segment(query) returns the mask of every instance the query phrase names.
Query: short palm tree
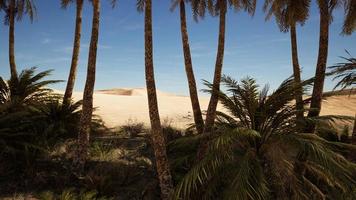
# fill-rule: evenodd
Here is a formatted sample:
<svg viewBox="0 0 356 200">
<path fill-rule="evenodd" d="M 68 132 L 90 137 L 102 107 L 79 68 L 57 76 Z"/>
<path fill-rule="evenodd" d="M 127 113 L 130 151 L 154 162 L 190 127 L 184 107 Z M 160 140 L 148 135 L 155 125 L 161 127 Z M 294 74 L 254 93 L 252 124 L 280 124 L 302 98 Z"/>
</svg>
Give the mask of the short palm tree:
<svg viewBox="0 0 356 200">
<path fill-rule="evenodd" d="M 71 63 L 70 72 L 68 78 L 67 84 L 64 95 L 63 102 L 65 104 L 69 104 L 71 100 L 75 82 L 77 70 L 79 56 L 80 50 L 81 30 L 82 28 L 82 16 L 83 6 L 84 0 L 61 0 L 61 4 L 63 8 L 67 8 L 70 4 L 75 2 L 76 4 L 76 13 L 75 32 L 73 50 Z"/>
<path fill-rule="evenodd" d="M 350 57 L 351 58 L 341 57 L 346 61 L 343 63 L 338 63 L 337 65 L 329 67 L 329 69 L 331 69 L 330 75 L 335 75 L 334 80 L 336 79 L 340 79 L 337 83 L 334 89 L 338 88 L 345 89 L 351 87 L 351 91 L 356 85 L 356 58 L 354 58 L 347 52 Z M 353 137 L 356 138 L 356 115 L 355 113 L 355 118 L 353 130 Z M 354 142 L 356 142 L 356 139 L 353 139 Z"/>
<path fill-rule="evenodd" d="M 292 58 L 293 70 L 293 74 L 296 84 L 301 84 L 301 71 L 299 63 L 298 55 L 297 38 L 296 26 L 299 24 L 303 25 L 309 16 L 310 0 L 265 0 L 264 10 L 268 13 L 266 19 L 270 19 L 272 15 L 275 16 L 276 21 L 279 27 L 282 32 L 290 32 L 291 44 Z M 299 92 L 298 92 L 295 98 L 296 102 L 297 109 L 301 111 L 297 113 L 297 120 L 302 121 L 304 117 L 303 104 L 302 90 L 301 86 L 297 88 Z"/>
<path fill-rule="evenodd" d="M 237 0 L 233 1 L 227 0 L 192 0 L 193 11 L 199 16 L 204 16 L 206 8 L 213 16 L 219 15 L 219 32 L 218 47 L 216 59 L 215 69 L 213 83 L 213 91 L 210 99 L 205 122 L 204 133 L 210 132 L 214 124 L 216 114 L 216 110 L 218 102 L 218 96 L 220 88 L 220 84 L 222 72 L 224 54 L 225 42 L 225 37 L 226 15 L 228 6 L 230 6 L 236 11 L 242 10 L 246 11 L 253 16 L 255 10 L 256 4 L 256 0 Z"/>
<path fill-rule="evenodd" d="M 19 21 L 22 19 L 23 15 L 28 15 L 32 22 L 36 14 L 36 8 L 33 0 L 3 0 L 6 13 L 5 20 L 5 24 L 9 25 L 9 59 L 11 75 L 13 78 L 17 77 L 17 72 L 15 58 L 15 34 L 14 36 L 15 30 L 15 18 Z"/>
<path fill-rule="evenodd" d="M 339 154 L 337 150 L 343 148 L 351 148 L 343 144 L 329 142 L 313 134 L 307 134 L 299 133 L 296 127 L 295 106 L 289 102 L 294 100 L 296 91 L 294 82 L 291 78 L 283 82 L 277 90 L 268 95 L 268 86 L 260 90 L 254 79 L 250 78 L 243 79 L 240 84 L 236 81 L 229 77 L 224 77 L 221 82 L 227 87 L 227 93 L 219 92 L 219 98 L 228 113 L 217 112 L 216 128 L 209 138 L 209 147 L 204 158 L 200 162 L 186 161 L 193 164 L 176 186 L 175 199 L 316 199 L 335 198 L 334 194 L 337 193 L 339 197 L 343 195 L 352 199 L 351 193 L 356 183 L 354 175 L 356 168 L 355 164 L 351 163 Z M 172 143 L 173 151 L 184 151 L 193 147 L 203 136 L 195 136 L 188 138 L 183 138 Z M 214 87 L 209 83 L 210 88 Z"/>
<path fill-rule="evenodd" d="M 44 105 L 52 99 L 57 99 L 56 95 L 52 94 L 52 90 L 46 88 L 50 85 L 60 81 L 54 80 L 42 80 L 51 74 L 51 70 L 44 71 L 36 74 L 36 68 L 31 68 L 22 71 L 18 77 L 12 77 L 12 80 L 6 81 L 0 76 L 0 145 L 0 154 L 22 156 L 26 155 L 25 152 L 32 149 L 38 149 L 37 141 L 36 139 L 38 135 L 33 131 L 35 126 L 43 122 L 37 120 L 38 115 L 36 114 L 40 109 Z"/>
<path fill-rule="evenodd" d="M 194 120 L 196 129 L 197 129 L 198 134 L 202 134 L 203 133 L 204 125 L 204 121 L 203 119 L 199 101 L 196 83 L 192 63 L 191 53 L 190 49 L 188 33 L 187 28 L 186 15 L 185 2 L 191 2 L 191 0 L 174 0 L 171 9 L 172 10 L 179 5 L 180 13 L 181 32 L 182 38 L 183 49 L 185 65 L 185 69 L 188 81 L 189 90 L 192 107 Z"/>
<path fill-rule="evenodd" d="M 152 0 L 137 0 L 137 8 L 139 12 L 144 12 L 145 16 L 145 30 L 144 34 L 145 40 L 145 72 L 147 92 L 148 98 L 149 114 L 151 126 L 151 130 L 152 144 L 154 151 L 156 162 L 156 166 L 160 185 L 161 195 L 161 199 L 167 200 L 171 197 L 173 186 L 167 155 L 166 150 L 166 143 L 161 125 L 159 113 L 158 108 L 156 88 L 155 82 L 154 71 L 153 58 L 152 25 Z"/>
<path fill-rule="evenodd" d="M 12 110 L 21 110 L 25 106 L 34 106 L 44 102 L 48 100 L 52 95 L 52 90 L 46 87 L 61 81 L 57 80 L 42 80 L 51 74 L 52 70 L 44 71 L 36 74 L 36 68 L 34 67 L 32 68 L 23 70 L 17 77 L 14 77 L 8 81 L 4 81 L 0 76 L 0 104 L 3 110 L 9 109 Z"/>
</svg>

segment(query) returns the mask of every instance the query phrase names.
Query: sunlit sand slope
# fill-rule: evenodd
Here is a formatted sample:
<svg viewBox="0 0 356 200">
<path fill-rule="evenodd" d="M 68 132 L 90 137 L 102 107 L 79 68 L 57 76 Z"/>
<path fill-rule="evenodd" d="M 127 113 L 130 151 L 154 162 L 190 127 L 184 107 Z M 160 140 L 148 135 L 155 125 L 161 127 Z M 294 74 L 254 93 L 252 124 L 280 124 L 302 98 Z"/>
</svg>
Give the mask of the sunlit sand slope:
<svg viewBox="0 0 356 200">
<path fill-rule="evenodd" d="M 142 88 L 133 89 L 127 88 L 121 88 L 117 89 L 96 91 L 94 94 L 94 106 L 97 107 L 96 114 L 102 117 L 106 124 L 111 127 L 117 126 L 125 123 L 129 120 L 134 120 L 141 122 L 149 123 L 146 90 Z M 192 111 L 189 97 L 185 96 L 179 96 L 158 91 L 158 97 L 159 109 L 162 121 L 167 121 L 178 127 L 184 127 L 192 122 Z M 356 112 L 356 95 L 344 95 L 342 96 L 335 96 L 329 97 L 323 100 L 321 115 L 343 115 L 354 116 Z M 206 110 L 209 101 L 209 97 L 200 97 L 202 110 Z M 73 97 L 77 100 L 82 99 L 82 93 L 75 92 Z"/>
</svg>

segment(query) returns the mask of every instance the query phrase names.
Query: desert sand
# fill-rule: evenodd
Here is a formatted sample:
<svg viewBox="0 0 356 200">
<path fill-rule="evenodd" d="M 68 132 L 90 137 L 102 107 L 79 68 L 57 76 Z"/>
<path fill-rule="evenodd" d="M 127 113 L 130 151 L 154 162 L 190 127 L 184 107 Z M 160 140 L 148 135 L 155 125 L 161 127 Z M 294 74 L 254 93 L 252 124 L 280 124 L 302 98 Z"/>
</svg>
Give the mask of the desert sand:
<svg viewBox="0 0 356 200">
<path fill-rule="evenodd" d="M 94 96 L 94 105 L 96 108 L 95 114 L 99 115 L 104 121 L 108 127 L 113 127 L 121 125 L 131 121 L 143 122 L 149 124 L 148 108 L 147 101 L 146 90 L 143 88 L 118 88 L 120 89 L 115 89 L 95 91 Z M 180 96 L 173 94 L 158 91 L 158 100 L 160 116 L 163 123 L 169 123 L 174 126 L 183 128 L 192 123 L 192 111 L 189 96 Z M 343 115 L 354 116 L 356 112 L 356 95 L 344 95 L 342 96 L 335 96 L 329 97 L 323 100 L 321 115 Z M 200 101 L 202 110 L 206 110 L 209 102 L 209 97 L 200 96 Z M 82 92 L 76 92 L 73 94 L 76 101 L 82 99 Z M 223 109 L 220 105 L 218 109 Z"/>
</svg>

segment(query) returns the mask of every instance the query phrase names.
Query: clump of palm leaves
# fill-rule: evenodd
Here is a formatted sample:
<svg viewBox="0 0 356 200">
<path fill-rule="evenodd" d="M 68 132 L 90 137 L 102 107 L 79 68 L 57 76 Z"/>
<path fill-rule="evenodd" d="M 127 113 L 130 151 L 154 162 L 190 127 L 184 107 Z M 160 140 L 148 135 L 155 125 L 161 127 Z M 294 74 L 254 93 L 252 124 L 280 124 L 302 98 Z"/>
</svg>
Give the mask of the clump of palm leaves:
<svg viewBox="0 0 356 200">
<path fill-rule="evenodd" d="M 339 153 L 353 147 L 345 144 L 329 142 L 314 134 L 299 132 L 296 126 L 296 109 L 293 101 L 296 91 L 293 79 L 288 79 L 281 84 L 278 89 L 269 94 L 268 86 L 259 91 L 259 87 L 253 78 L 245 78 L 239 83 L 233 79 L 225 76 L 222 80 L 227 92 L 220 92 L 219 96 L 220 102 L 228 112 L 218 112 L 215 131 L 208 135 L 200 135 L 176 140 L 170 146 L 171 151 L 174 151 L 177 158 L 172 164 L 182 164 L 186 173 L 183 177 L 179 177 L 174 196 L 177 199 L 307 199 L 334 199 L 336 193 L 352 198 L 352 191 L 356 186 L 355 174 L 356 170 L 355 164 L 348 161 Z M 202 140 L 208 144 L 203 158 L 198 162 L 194 160 L 199 144 Z M 210 89 L 212 84 L 207 83 Z"/>
<path fill-rule="evenodd" d="M 115 141 L 110 140 L 108 141 L 93 141 L 90 146 L 89 152 L 92 159 L 96 159 L 100 161 L 109 161 L 113 159 L 113 150 L 115 149 L 114 142 Z"/>
<path fill-rule="evenodd" d="M 1 109 L 0 111 L 5 112 L 5 109 L 9 109 L 10 112 L 14 110 L 21 110 L 25 107 L 36 107 L 39 103 L 45 102 L 49 100 L 55 96 L 52 90 L 48 88 L 49 85 L 54 84 L 60 82 L 59 80 L 42 80 L 51 74 L 52 70 L 44 71 L 36 74 L 36 67 L 31 67 L 33 68 L 23 70 L 18 77 L 13 77 L 8 81 L 4 81 L 3 78 L 0 78 L 0 97 Z"/>
<path fill-rule="evenodd" d="M 39 149 L 36 136 L 33 131 L 33 127 L 36 117 L 33 113 L 37 110 L 37 108 L 45 102 L 54 97 L 51 90 L 46 88 L 48 85 L 59 82 L 55 80 L 41 80 L 45 77 L 49 75 L 52 71 L 46 71 L 36 74 L 35 72 L 36 68 L 32 68 L 25 70 L 17 77 L 12 77 L 9 81 L 5 81 L 0 76 L 0 122 L 1 126 L 0 131 L 0 144 L 1 142 L 0 154 L 16 154 L 20 152 L 27 152 L 31 149 Z"/>
</svg>

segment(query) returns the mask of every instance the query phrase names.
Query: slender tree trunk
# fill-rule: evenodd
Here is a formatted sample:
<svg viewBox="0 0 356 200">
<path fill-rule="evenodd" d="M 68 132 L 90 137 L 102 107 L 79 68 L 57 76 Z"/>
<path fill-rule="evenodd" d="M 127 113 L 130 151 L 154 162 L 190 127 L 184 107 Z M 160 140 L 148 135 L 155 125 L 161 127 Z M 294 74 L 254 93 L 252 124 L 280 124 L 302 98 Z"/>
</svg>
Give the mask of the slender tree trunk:
<svg viewBox="0 0 356 200">
<path fill-rule="evenodd" d="M 354 123 L 353 130 L 351 138 L 352 142 L 351 143 L 355 145 L 356 143 L 356 115 L 355 113 L 355 118 Z"/>
<path fill-rule="evenodd" d="M 323 90 L 325 77 L 325 73 L 327 61 L 328 53 L 329 26 L 330 20 L 330 15 L 328 5 L 328 0 L 323 0 L 319 2 L 320 16 L 320 28 L 319 45 L 319 49 L 317 65 L 315 74 L 315 78 L 310 108 L 311 109 L 308 114 L 308 117 L 314 117 L 319 115 L 320 113 L 322 101 Z M 314 131 L 315 127 L 313 127 L 308 131 Z"/>
<path fill-rule="evenodd" d="M 185 69 L 188 81 L 190 96 L 194 118 L 195 123 L 198 134 L 199 134 L 203 133 L 204 125 L 204 123 L 200 106 L 197 90 L 195 78 L 193 70 L 192 63 L 190 48 L 188 35 L 187 28 L 186 18 L 185 5 L 184 1 L 180 1 L 180 9 L 181 31 L 182 39 L 185 65 Z"/>
<path fill-rule="evenodd" d="M 304 117 L 304 113 L 303 109 L 304 109 L 303 103 L 303 99 L 302 94 L 303 96 L 303 90 L 301 84 L 301 72 L 299 63 L 298 58 L 298 52 L 297 39 L 296 26 L 294 23 L 290 28 L 291 42 L 292 58 L 293 66 L 293 70 L 294 80 L 297 86 L 296 88 L 297 90 L 295 98 L 296 102 L 296 107 L 298 111 L 296 115 L 297 119 L 297 124 L 300 129 L 301 125 L 301 124 Z"/>
<path fill-rule="evenodd" d="M 82 114 L 80 120 L 80 125 L 78 137 L 78 144 L 77 155 L 74 161 L 74 168 L 79 173 L 83 172 L 84 166 L 87 158 L 88 150 L 90 129 L 92 117 L 93 107 L 93 95 L 95 82 L 96 64 L 97 52 L 97 48 L 99 33 L 100 11 L 100 0 L 93 0 L 93 14 L 92 27 L 91 40 L 90 44 L 89 53 L 87 73 L 87 77 L 84 91 L 83 98 Z"/>
<path fill-rule="evenodd" d="M 217 54 L 215 68 L 214 76 L 212 93 L 209 104 L 207 112 L 205 125 L 204 129 L 204 133 L 209 133 L 212 129 L 213 128 L 216 115 L 216 111 L 219 97 L 220 85 L 222 73 L 223 61 L 224 56 L 225 38 L 226 13 L 227 5 L 226 6 L 226 1 L 222 1 L 223 6 L 220 11 L 219 33 L 218 49 Z"/>
<path fill-rule="evenodd" d="M 16 2 L 15 0 L 11 0 L 9 8 L 9 59 L 11 75 L 11 78 L 17 78 L 17 72 L 15 58 L 15 52 L 14 48 L 15 44 L 15 20 L 16 6 Z"/>
<path fill-rule="evenodd" d="M 219 98 L 220 86 L 221 78 L 222 74 L 223 60 L 224 55 L 225 37 L 226 14 L 227 7 L 226 0 L 222 1 L 223 6 L 220 12 L 219 19 L 220 17 L 219 28 L 219 35 L 218 48 L 215 68 L 212 93 L 208 107 L 206 118 L 204 129 L 204 134 L 210 134 L 213 128 L 216 115 L 216 111 Z M 208 148 L 208 142 L 210 139 L 210 135 L 201 141 L 198 148 L 197 157 L 198 163 L 204 157 Z"/>
<path fill-rule="evenodd" d="M 146 0 L 145 3 L 145 71 L 147 92 L 148 98 L 149 114 L 151 125 L 151 131 L 152 143 L 155 155 L 158 177 L 160 185 L 161 193 L 161 199 L 165 200 L 169 199 L 172 193 L 173 189 L 173 185 L 169 167 L 168 158 L 166 152 L 166 145 L 161 125 L 158 107 L 156 89 L 154 75 L 153 57 L 152 26 L 152 4 L 151 0 Z"/>
<path fill-rule="evenodd" d="M 82 16 L 83 4 L 83 0 L 77 0 L 76 3 L 77 10 L 76 11 L 76 17 L 75 36 L 74 41 L 72 58 L 70 71 L 64 96 L 63 103 L 64 105 L 68 105 L 70 103 L 72 96 L 74 86 L 75 82 L 79 56 L 80 50 L 81 31 L 82 27 Z"/>
</svg>

